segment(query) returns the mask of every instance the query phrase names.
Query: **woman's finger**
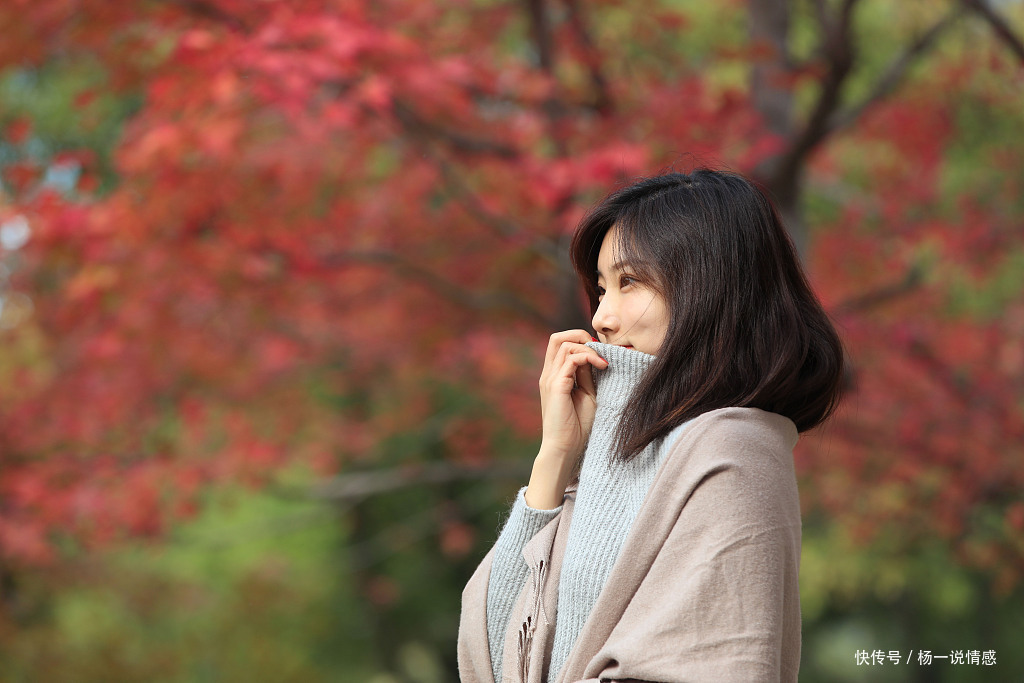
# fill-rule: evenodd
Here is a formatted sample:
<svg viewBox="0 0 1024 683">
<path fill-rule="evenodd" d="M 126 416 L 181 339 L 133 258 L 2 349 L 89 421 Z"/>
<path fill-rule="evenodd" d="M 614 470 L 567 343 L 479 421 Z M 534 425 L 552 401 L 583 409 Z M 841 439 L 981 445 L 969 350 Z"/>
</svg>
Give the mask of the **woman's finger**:
<svg viewBox="0 0 1024 683">
<path fill-rule="evenodd" d="M 575 329 L 555 333 L 550 335 L 545 357 L 545 365 L 553 361 L 558 351 L 565 342 L 572 342 L 578 344 L 585 344 L 593 339 L 587 332 L 581 329 Z"/>
<path fill-rule="evenodd" d="M 608 362 L 593 349 L 583 344 L 571 342 L 565 342 L 559 350 L 559 352 L 556 356 L 556 365 L 560 365 L 564 358 L 571 354 L 582 354 L 589 358 L 592 365 L 601 369 L 608 368 Z"/>
<path fill-rule="evenodd" d="M 552 382 L 558 382 L 564 394 L 564 384 L 560 381 L 571 376 L 575 381 L 575 367 L 582 363 L 588 363 L 600 369 L 608 368 L 609 363 L 592 349 L 584 345 L 565 341 L 559 349 L 549 367 L 546 368 L 540 379 L 541 391 Z M 566 365 L 566 360 L 574 356 L 580 357 L 571 367 Z"/>
<path fill-rule="evenodd" d="M 590 396 L 596 396 L 596 386 L 593 375 L 592 367 L 594 366 L 592 361 L 586 366 L 577 367 L 575 381 L 579 388 L 585 393 Z M 604 367 L 609 367 L 606 360 Z"/>
<path fill-rule="evenodd" d="M 590 368 L 597 360 L 604 365 L 600 367 L 607 367 L 608 363 L 598 356 L 587 353 L 578 352 L 568 354 L 562 362 L 558 376 L 559 385 L 564 393 L 569 393 L 576 385 L 588 393 L 594 393 L 594 383 Z"/>
</svg>

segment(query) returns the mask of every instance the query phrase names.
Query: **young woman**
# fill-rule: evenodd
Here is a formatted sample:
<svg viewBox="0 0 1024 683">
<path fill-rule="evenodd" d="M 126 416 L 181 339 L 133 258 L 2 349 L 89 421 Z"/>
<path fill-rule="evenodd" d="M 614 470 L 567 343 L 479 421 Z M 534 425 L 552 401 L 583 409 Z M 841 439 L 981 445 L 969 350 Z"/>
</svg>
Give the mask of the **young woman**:
<svg viewBox="0 0 1024 683">
<path fill-rule="evenodd" d="M 580 329 L 551 335 L 540 383 L 544 433 L 528 486 L 521 490 L 498 540 L 465 588 L 459 639 L 459 666 L 463 683 L 617 681 L 796 681 L 800 657 L 800 614 L 798 584 L 801 526 L 792 452 L 798 434 L 825 421 L 837 404 L 843 367 L 841 341 L 808 284 L 775 209 L 762 191 L 741 176 L 705 169 L 644 179 L 607 197 L 584 218 L 574 236 L 571 259 L 591 302 L 596 340 Z"/>
</svg>

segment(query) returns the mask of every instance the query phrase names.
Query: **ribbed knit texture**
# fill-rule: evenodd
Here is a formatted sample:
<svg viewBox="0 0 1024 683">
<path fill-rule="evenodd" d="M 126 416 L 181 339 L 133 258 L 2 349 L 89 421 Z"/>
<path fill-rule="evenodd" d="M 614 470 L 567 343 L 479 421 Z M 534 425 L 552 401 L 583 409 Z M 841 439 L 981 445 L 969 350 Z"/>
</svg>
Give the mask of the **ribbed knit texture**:
<svg viewBox="0 0 1024 683">
<path fill-rule="evenodd" d="M 594 369 L 597 392 L 597 411 L 582 465 L 575 504 L 575 510 L 559 582 L 558 607 L 548 680 L 553 681 L 564 664 L 610 573 L 628 533 L 667 450 L 662 442 L 653 443 L 626 464 L 613 457 L 615 433 L 623 410 L 638 383 L 653 361 L 655 356 L 617 346 L 592 342 L 587 344 L 609 362 L 607 370 Z M 494 681 L 501 682 L 504 641 L 514 604 L 528 577 L 529 570 L 522 556 L 523 546 L 562 509 L 538 510 L 529 508 L 524 501 L 525 487 L 519 491 L 508 519 L 496 543 L 487 593 L 487 629 Z"/>
<path fill-rule="evenodd" d="M 556 679 L 602 590 L 665 454 L 660 442 L 654 442 L 627 463 L 615 457 L 615 434 L 624 408 L 629 401 L 637 384 L 655 358 L 639 351 L 593 342 L 588 344 L 609 362 L 609 368 L 594 372 L 597 389 L 597 411 L 582 465 L 572 521 L 559 583 L 558 606 L 548 681 Z"/>
<path fill-rule="evenodd" d="M 551 510 L 538 510 L 527 506 L 524 496 L 527 487 L 523 487 L 518 493 L 507 521 L 495 544 L 495 550 L 488 586 L 486 612 L 488 639 L 495 682 L 501 683 L 504 638 L 515 602 L 528 577 L 529 569 L 522 555 L 523 548 L 533 537 L 540 530 L 562 510 L 561 506 Z"/>
</svg>

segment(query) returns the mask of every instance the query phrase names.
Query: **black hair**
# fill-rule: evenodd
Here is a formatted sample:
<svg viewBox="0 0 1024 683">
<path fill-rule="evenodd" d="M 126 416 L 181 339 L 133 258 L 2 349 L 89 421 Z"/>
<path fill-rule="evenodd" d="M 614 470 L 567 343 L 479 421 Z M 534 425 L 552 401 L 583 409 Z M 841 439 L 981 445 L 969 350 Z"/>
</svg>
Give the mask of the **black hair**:
<svg viewBox="0 0 1024 683">
<path fill-rule="evenodd" d="M 739 174 L 699 168 L 688 174 L 675 173 L 642 179 L 609 195 L 587 213 L 575 231 L 571 249 L 572 263 L 586 291 L 593 313 L 598 307 L 597 259 L 605 235 L 615 226 L 617 258 L 629 261 L 640 279 L 664 298 L 671 313 L 667 333 L 654 361 L 628 403 L 617 430 L 620 456 L 629 459 L 688 419 L 722 407 L 754 407 L 786 416 L 803 432 L 827 420 L 839 402 L 843 373 L 843 349 L 839 336 L 806 279 L 797 254 L 773 204 L 762 189 Z"/>
</svg>

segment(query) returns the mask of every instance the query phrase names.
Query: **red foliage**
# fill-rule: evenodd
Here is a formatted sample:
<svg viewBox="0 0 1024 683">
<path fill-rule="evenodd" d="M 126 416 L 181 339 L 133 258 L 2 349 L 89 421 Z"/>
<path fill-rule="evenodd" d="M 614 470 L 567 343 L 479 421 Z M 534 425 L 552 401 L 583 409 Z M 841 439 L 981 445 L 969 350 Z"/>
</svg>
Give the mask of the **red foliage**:
<svg viewBox="0 0 1024 683">
<path fill-rule="evenodd" d="M 4 167 L 3 215 L 24 215 L 33 230 L 9 285 L 32 296 L 31 322 L 2 332 L 23 361 L 0 392 L 0 553 L 11 562 L 45 562 L 60 536 L 88 546 L 131 534 L 158 535 L 175 516 L 193 512 L 203 486 L 228 479 L 259 486 L 284 464 L 305 461 L 319 470 L 374 456 L 381 439 L 433 423 L 446 458 L 482 467 L 502 425 L 527 438 L 538 429 L 535 373 L 548 332 L 584 321 L 561 244 L 595 196 L 626 178 L 684 162 L 751 170 L 784 148 L 763 124 L 745 92 L 709 82 L 699 70 L 629 63 L 627 44 L 587 42 L 568 22 L 556 25 L 557 61 L 551 71 L 533 66 L 530 55 L 511 47 L 523 20 L 504 4 L 357 1 L 132 3 L 39 1 L 0 8 L 0 17 L 20 27 L 0 45 L 0 66 L 42 62 L 56 55 L 87 55 L 104 69 L 110 89 L 142 97 L 112 154 L 119 182 L 107 194 L 96 196 L 95 158 L 67 149 L 86 173 L 70 195 L 40 187 L 40 167 L 28 159 Z M 801 447 L 799 462 L 812 487 L 805 499 L 868 534 L 894 519 L 916 533 L 962 538 L 985 505 L 1004 512 L 1006 535 L 1022 528 L 1020 505 L 1006 502 L 1024 483 L 1021 465 L 1008 456 L 1024 441 L 1020 409 L 1024 315 L 1018 296 L 995 321 L 946 312 L 952 284 L 933 276 L 908 294 L 865 304 L 864 289 L 898 282 L 924 251 L 937 251 L 945 268 L 979 279 L 1020 243 L 1005 208 L 1019 195 L 1020 150 L 1001 149 L 991 163 L 1008 170 L 1000 202 L 972 200 L 972 188 L 949 188 L 943 162 L 958 130 L 945 93 L 921 87 L 870 110 L 848 144 L 870 149 L 860 170 L 827 155 L 814 161 L 819 181 L 860 173 L 855 196 L 819 234 L 810 264 L 823 297 L 835 310 L 850 347 L 854 385 L 837 422 Z M 474 396 L 472 417 L 435 414 L 434 396 L 441 380 Z M 472 540 L 456 521 L 442 531 L 443 552 L 458 557 Z M 16 145 L 31 137 L 31 122 L 18 119 L 4 133 Z M 393 587 L 377 581 L 372 599 L 383 604 L 396 599 Z M 989 60 L 959 64 L 958 88 Z M 966 561 L 991 562 L 991 551 L 963 546 Z M 74 106 L 88 109 L 98 97 L 95 88 L 78 94 Z M 637 16 L 638 40 L 662 28 Z M 753 48 L 721 54 L 730 59 L 756 59 L 760 48 Z M 816 75 L 811 67 L 793 73 L 794 86 Z"/>
</svg>

